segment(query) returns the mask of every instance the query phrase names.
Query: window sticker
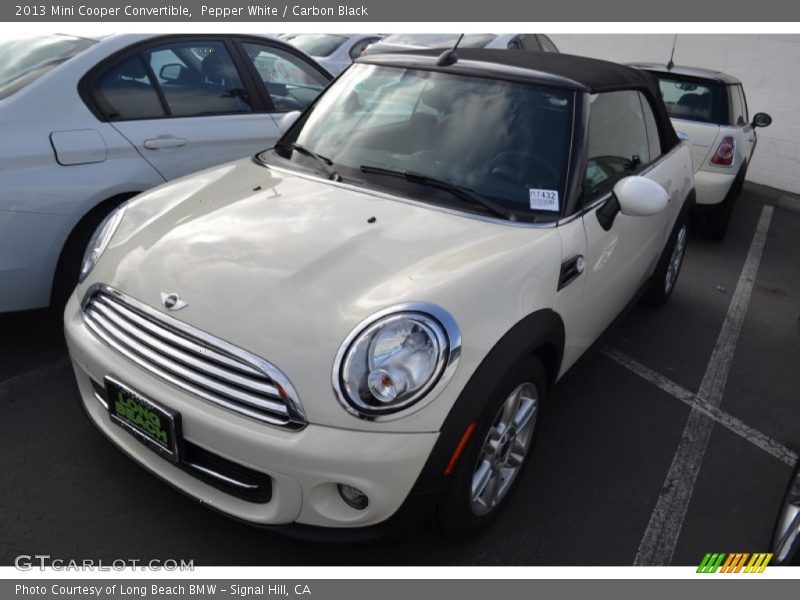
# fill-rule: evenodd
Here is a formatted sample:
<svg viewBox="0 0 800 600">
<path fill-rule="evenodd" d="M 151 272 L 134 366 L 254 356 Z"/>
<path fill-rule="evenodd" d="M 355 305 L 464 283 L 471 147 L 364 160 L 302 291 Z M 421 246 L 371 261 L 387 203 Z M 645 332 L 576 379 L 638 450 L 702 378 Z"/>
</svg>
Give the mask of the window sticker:
<svg viewBox="0 0 800 600">
<path fill-rule="evenodd" d="M 536 210 L 553 211 L 557 212 L 560 210 L 559 199 L 559 194 L 557 190 L 535 189 L 529 189 L 530 204 L 530 208 Z"/>
</svg>

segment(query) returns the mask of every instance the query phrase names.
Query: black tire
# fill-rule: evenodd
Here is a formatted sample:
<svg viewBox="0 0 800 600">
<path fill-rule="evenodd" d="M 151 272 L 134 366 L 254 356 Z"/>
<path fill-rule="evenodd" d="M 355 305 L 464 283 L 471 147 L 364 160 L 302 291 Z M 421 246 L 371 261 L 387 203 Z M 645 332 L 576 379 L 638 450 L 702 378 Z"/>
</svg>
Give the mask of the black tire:
<svg viewBox="0 0 800 600">
<path fill-rule="evenodd" d="M 715 241 L 723 241 L 726 236 L 734 205 L 742 190 L 746 173 L 746 165 L 740 171 L 723 201 L 709 213 L 703 227 L 703 232 L 706 237 Z"/>
<path fill-rule="evenodd" d="M 480 417 L 463 453 L 459 459 L 451 480 L 438 503 L 435 516 L 436 528 L 450 538 L 460 539 L 474 536 L 486 529 L 502 512 L 523 474 L 533 450 L 541 419 L 541 408 L 545 400 L 548 383 L 544 367 L 538 358 L 531 357 L 510 370 L 499 382 Z M 478 472 L 479 460 L 483 464 L 490 431 L 497 432 L 498 419 L 502 416 L 501 410 L 514 392 L 521 388 L 530 392 L 528 385 L 532 385 L 536 393 L 534 415 L 529 429 L 520 428 L 519 433 L 525 431 L 527 443 L 522 459 L 513 476 L 508 476 L 508 484 L 498 501 L 480 515 L 473 500 L 473 477 Z M 510 433 L 509 440 L 497 443 L 504 448 L 513 447 L 515 433 Z"/>
<path fill-rule="evenodd" d="M 643 302 L 651 306 L 660 306 L 666 302 L 674 290 L 685 255 L 686 244 L 688 240 L 689 218 L 685 209 L 680 214 L 674 226 L 649 285 L 649 288 L 642 298 Z M 679 255 L 675 256 L 676 246 L 683 244 L 677 251 Z"/>
</svg>

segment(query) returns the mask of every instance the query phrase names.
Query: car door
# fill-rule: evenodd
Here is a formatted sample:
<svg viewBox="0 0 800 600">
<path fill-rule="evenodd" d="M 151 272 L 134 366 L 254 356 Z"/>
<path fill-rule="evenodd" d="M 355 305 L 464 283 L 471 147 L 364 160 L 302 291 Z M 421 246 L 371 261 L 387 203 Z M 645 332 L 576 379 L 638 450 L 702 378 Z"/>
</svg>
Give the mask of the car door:
<svg viewBox="0 0 800 600">
<path fill-rule="evenodd" d="M 668 157 L 661 158 L 661 144 L 653 111 L 646 97 L 636 90 L 623 90 L 592 95 L 590 105 L 588 156 L 584 182 L 584 202 L 587 208 L 582 217 L 586 240 L 585 286 L 579 327 L 579 338 L 590 341 L 596 339 L 630 301 L 653 271 L 665 241 L 673 207 L 647 217 L 618 214 L 606 230 L 598 216 L 598 211 L 612 199 L 613 186 L 626 176 L 640 175 L 658 182 L 670 195 L 674 208 L 682 181 L 671 167 Z"/>
<path fill-rule="evenodd" d="M 235 50 L 229 38 L 209 36 L 160 40 L 138 47 L 110 64 L 94 79 L 91 90 L 95 102 L 110 123 L 135 146 L 142 156 L 168 180 L 217 164 L 253 154 L 271 145 L 279 134 L 275 121 L 266 113 L 262 97 L 235 58 Z"/>
</svg>

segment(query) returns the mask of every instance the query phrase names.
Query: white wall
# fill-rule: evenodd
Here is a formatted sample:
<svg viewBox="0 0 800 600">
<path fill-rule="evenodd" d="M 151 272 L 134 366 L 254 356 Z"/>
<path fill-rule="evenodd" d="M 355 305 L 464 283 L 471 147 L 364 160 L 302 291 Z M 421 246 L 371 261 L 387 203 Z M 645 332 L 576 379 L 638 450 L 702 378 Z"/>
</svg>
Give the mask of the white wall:
<svg viewBox="0 0 800 600">
<path fill-rule="evenodd" d="M 773 124 L 769 128 L 759 129 L 758 145 L 748 172 L 748 180 L 795 193 L 800 193 L 800 35 L 679 34 L 677 38 L 674 64 L 718 69 L 742 79 L 751 117 L 756 112 L 768 112 L 773 118 Z M 589 56 L 619 62 L 641 61 L 666 63 L 669 59 L 674 35 L 649 34 L 636 35 L 626 34 L 551 34 L 552 38 L 562 52 Z"/>
</svg>

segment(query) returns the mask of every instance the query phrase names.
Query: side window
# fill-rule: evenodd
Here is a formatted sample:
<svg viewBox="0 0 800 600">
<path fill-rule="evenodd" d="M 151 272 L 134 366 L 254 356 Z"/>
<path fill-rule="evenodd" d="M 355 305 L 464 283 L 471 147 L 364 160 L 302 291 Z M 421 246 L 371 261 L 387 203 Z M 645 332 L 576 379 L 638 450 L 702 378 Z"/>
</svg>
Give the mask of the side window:
<svg viewBox="0 0 800 600">
<path fill-rule="evenodd" d="M 748 108 L 745 94 L 744 93 L 742 84 L 735 87 L 737 87 L 741 100 L 743 110 L 743 114 L 745 123 L 749 123 L 750 121 Z"/>
<path fill-rule="evenodd" d="M 731 120 L 733 125 L 744 125 L 748 122 L 747 111 L 741 86 L 739 85 L 728 86 L 731 105 Z"/>
<path fill-rule="evenodd" d="M 649 162 L 654 162 L 661 154 L 661 141 L 656 119 L 649 101 L 645 95 L 639 92 L 639 98 L 642 105 L 649 150 Z"/>
<path fill-rule="evenodd" d="M 521 40 L 521 36 L 516 36 L 510 40 L 507 45 L 507 49 L 514 50 L 522 50 L 523 48 Z"/>
<path fill-rule="evenodd" d="M 588 161 L 584 181 L 584 196 L 588 198 L 610 191 L 614 184 L 624 177 L 638 173 L 650 162 L 650 153 L 643 106 L 638 92 L 633 90 L 603 93 L 592 96 L 590 100 L 589 139 Z"/>
<path fill-rule="evenodd" d="M 522 49 L 528 51 L 540 51 L 541 47 L 539 43 L 535 34 L 522 34 L 520 38 Z"/>
<path fill-rule="evenodd" d="M 158 118 L 165 116 L 165 112 L 153 83 L 148 74 L 146 66 L 138 54 L 115 65 L 105 72 L 96 82 L 92 91 L 94 99 L 108 120 L 113 121 Z"/>
<path fill-rule="evenodd" d="M 277 112 L 286 112 L 305 109 L 327 85 L 329 81 L 318 70 L 304 60 L 284 50 L 266 45 L 251 43 L 243 43 L 244 48 L 266 88 Z"/>
<path fill-rule="evenodd" d="M 543 51 L 555 53 L 559 53 L 559 50 L 548 36 L 539 33 L 538 38 L 540 44 L 541 44 Z"/>
<path fill-rule="evenodd" d="M 217 41 L 192 41 L 174 43 L 146 50 L 142 53 L 157 80 L 171 116 L 184 117 L 249 112 L 253 109 L 239 73 L 224 43 Z"/>
</svg>

